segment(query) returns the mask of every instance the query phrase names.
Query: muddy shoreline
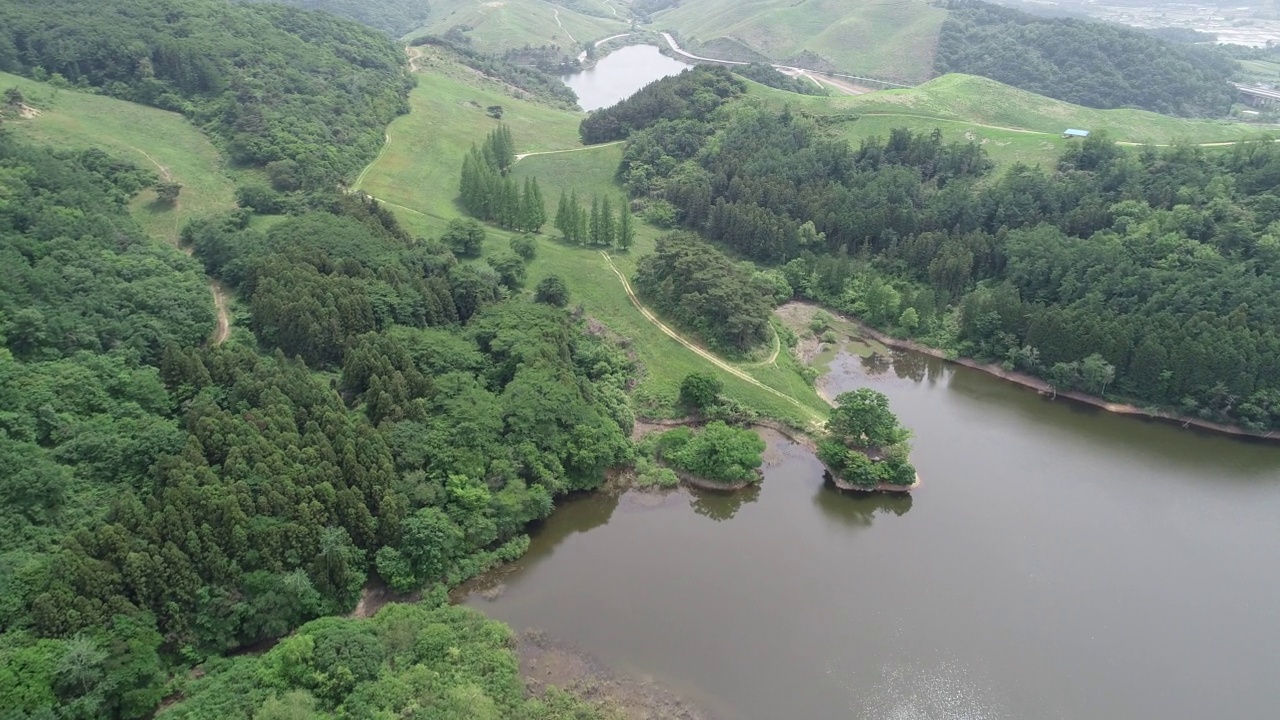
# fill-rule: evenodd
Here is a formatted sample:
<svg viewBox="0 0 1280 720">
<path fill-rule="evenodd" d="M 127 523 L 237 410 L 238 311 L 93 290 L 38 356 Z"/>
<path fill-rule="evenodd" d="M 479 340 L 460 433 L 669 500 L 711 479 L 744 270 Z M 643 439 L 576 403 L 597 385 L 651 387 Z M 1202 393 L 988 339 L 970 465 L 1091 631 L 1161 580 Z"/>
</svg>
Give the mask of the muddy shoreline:
<svg viewBox="0 0 1280 720">
<path fill-rule="evenodd" d="M 1035 391 L 1041 395 L 1065 399 L 1116 414 L 1146 419 L 1230 436 L 1280 443 L 1280 434 L 1276 431 L 1258 432 L 1239 427 L 1155 409 L 1146 409 L 1130 404 L 1113 402 L 1077 391 L 1056 391 L 1043 379 L 1018 371 L 1009 371 L 994 363 L 982 363 L 969 358 L 951 358 L 943 351 L 915 341 L 895 338 L 873 328 L 858 320 L 813 303 L 796 301 L 786 304 L 805 306 L 823 310 L 858 329 L 865 336 L 890 348 L 915 352 L 985 373 Z"/>
</svg>

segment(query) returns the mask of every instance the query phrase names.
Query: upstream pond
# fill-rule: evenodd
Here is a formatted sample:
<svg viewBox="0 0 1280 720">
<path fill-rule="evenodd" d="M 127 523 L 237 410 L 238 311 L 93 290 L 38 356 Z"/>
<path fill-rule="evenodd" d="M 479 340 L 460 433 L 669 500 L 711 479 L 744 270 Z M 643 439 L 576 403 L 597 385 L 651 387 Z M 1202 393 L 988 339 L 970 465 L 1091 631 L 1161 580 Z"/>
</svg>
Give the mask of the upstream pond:
<svg viewBox="0 0 1280 720">
<path fill-rule="evenodd" d="M 579 105 L 588 112 L 611 106 L 630 96 L 648 84 L 661 78 L 678 74 L 691 66 L 662 54 L 657 46 L 649 45 L 631 45 L 619 49 L 600 59 L 595 66 L 582 72 L 561 76 L 561 81 L 575 91 L 579 98 Z"/>
<path fill-rule="evenodd" d="M 535 532 L 528 555 L 500 575 L 506 591 L 464 601 L 518 630 L 539 629 L 621 671 L 667 685 L 726 720 L 861 718 L 908 720 L 1072 718 L 1276 718 L 1280 706 L 1280 447 L 1242 442 L 1083 409 L 923 355 L 896 353 L 866 359 L 844 352 L 834 359 L 827 389 L 836 392 L 865 385 L 887 393 L 897 414 L 915 433 L 913 458 L 925 482 L 913 497 L 844 494 L 825 484 L 820 464 L 799 446 L 775 437 L 760 491 L 736 497 L 699 492 L 600 494 L 568 502 Z"/>
</svg>

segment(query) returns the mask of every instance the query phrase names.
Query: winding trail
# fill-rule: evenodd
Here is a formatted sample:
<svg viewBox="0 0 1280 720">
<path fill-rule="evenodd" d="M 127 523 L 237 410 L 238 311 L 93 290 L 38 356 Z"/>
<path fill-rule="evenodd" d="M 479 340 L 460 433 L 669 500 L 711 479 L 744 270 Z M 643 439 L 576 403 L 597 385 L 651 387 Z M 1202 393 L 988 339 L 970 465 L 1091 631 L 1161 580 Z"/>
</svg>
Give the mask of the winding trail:
<svg viewBox="0 0 1280 720">
<path fill-rule="evenodd" d="M 559 150 L 532 152 L 515 155 L 515 161 L 517 162 L 527 157 L 577 152 L 592 150 L 617 145 L 626 142 L 625 140 L 621 140 L 612 142 L 586 146 L 578 148 Z"/>
<path fill-rule="evenodd" d="M 378 154 L 360 173 L 350 189 L 352 191 L 358 190 L 361 185 L 373 166 L 381 160 L 389 146 L 390 140 L 389 133 L 384 132 L 384 143 Z"/>
<path fill-rule="evenodd" d="M 740 364 L 740 367 L 763 367 L 771 365 L 775 365 L 781 349 L 780 336 L 775 325 L 771 321 L 770 326 L 773 333 L 773 347 L 771 355 L 765 360 L 749 363 Z"/>
<path fill-rule="evenodd" d="M 220 345 L 226 341 L 230 335 L 231 323 L 228 307 L 229 295 L 220 281 L 210 276 L 206 276 L 214 301 L 216 316 L 216 325 L 210 340 L 213 345 Z M 134 150 L 142 155 L 156 167 L 165 182 L 172 182 L 174 178 L 169 168 L 161 163 L 154 157 L 141 148 L 129 146 Z M 193 255 L 193 248 L 183 248 L 179 245 L 175 217 L 175 232 L 170 241 L 189 257 Z"/>
<path fill-rule="evenodd" d="M 610 255 L 604 251 L 599 251 L 610 268 L 620 280 L 624 290 L 634 306 L 649 322 L 657 327 L 664 333 L 705 360 L 733 376 L 768 392 L 795 405 L 812 417 L 817 422 L 821 421 L 819 414 L 795 398 L 765 384 L 738 368 L 731 365 L 712 353 L 687 339 L 661 321 L 647 308 L 639 300 L 626 277 L 614 263 Z"/>
<path fill-rule="evenodd" d="M 628 32 L 615 35 L 596 41 L 593 45 L 593 47 L 598 47 L 607 42 L 612 40 L 630 36 L 635 33 Z M 579 54 L 578 58 L 579 62 L 584 62 L 587 56 L 586 50 Z"/>
<path fill-rule="evenodd" d="M 559 17 L 558 9 L 553 8 L 554 18 L 557 24 L 564 33 L 575 44 L 579 42 L 572 35 L 563 25 Z"/>
<path fill-rule="evenodd" d="M 843 78 L 880 84 L 895 88 L 909 88 L 913 86 L 868 77 L 837 73 L 829 73 L 806 68 L 770 63 L 772 67 L 780 71 L 803 75 L 810 74 L 833 78 Z M 735 66 L 743 66 L 751 63 L 741 61 L 736 61 L 698 56 L 683 50 L 678 44 L 670 33 L 661 31 L 660 35 L 666 40 L 672 51 L 689 59 Z M 848 85 L 840 88 L 849 93 Z"/>
</svg>

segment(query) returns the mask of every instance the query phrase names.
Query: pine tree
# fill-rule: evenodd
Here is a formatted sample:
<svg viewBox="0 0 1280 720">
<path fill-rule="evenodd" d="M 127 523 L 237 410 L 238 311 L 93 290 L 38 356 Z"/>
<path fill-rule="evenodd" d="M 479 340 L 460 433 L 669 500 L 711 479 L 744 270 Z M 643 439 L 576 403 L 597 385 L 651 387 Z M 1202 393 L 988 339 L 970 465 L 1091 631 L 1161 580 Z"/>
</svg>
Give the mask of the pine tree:
<svg viewBox="0 0 1280 720">
<path fill-rule="evenodd" d="M 589 220 L 589 231 L 590 245 L 594 246 L 598 246 L 602 244 L 602 227 L 599 200 L 597 196 L 593 197 Z"/>
<path fill-rule="evenodd" d="M 567 240 L 569 239 L 571 224 L 571 215 L 569 207 L 569 202 L 567 196 L 562 189 L 559 200 L 554 223 L 555 228 L 560 231 L 561 235 Z"/>
<path fill-rule="evenodd" d="M 569 240 L 575 244 L 584 244 L 586 236 L 586 219 L 575 189 L 571 191 L 569 202 L 569 221 L 570 231 L 568 234 Z"/>
<path fill-rule="evenodd" d="M 633 245 L 635 236 L 634 224 L 629 202 L 624 201 L 620 209 L 620 213 L 617 232 L 617 244 L 620 249 L 627 250 Z"/>
<path fill-rule="evenodd" d="M 532 178 L 532 189 L 533 197 L 531 202 L 533 211 L 532 216 L 532 232 L 539 232 L 547 220 L 545 201 L 536 178 Z"/>
<path fill-rule="evenodd" d="M 615 227 L 611 199 L 606 195 L 603 199 L 600 208 L 600 245 L 608 247 L 613 245 L 615 236 Z"/>
</svg>

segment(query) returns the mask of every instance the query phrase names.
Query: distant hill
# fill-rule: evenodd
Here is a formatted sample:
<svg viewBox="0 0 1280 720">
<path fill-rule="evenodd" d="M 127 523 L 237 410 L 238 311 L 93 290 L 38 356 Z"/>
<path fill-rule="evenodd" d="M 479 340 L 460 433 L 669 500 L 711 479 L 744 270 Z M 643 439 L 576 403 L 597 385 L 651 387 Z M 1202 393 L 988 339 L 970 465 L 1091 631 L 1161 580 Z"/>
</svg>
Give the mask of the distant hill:
<svg viewBox="0 0 1280 720">
<path fill-rule="evenodd" d="M 1139 108 L 1170 115 L 1187 116 L 1222 116 L 1228 113 L 1236 94 L 1229 82 L 1239 66 L 1226 55 L 1213 48 L 1164 41 L 1146 32 L 1118 25 L 1068 18 L 1045 18 L 974 0 L 951 0 L 951 12 L 940 32 L 936 65 L 938 73 L 960 72 L 992 78 L 1039 94 L 1095 108 Z"/>
<path fill-rule="evenodd" d="M 559 46 L 566 55 L 576 56 L 584 43 L 629 31 L 630 17 L 624 7 L 615 7 L 600 0 L 508 0 L 480 3 L 475 0 L 431 0 L 431 10 L 426 22 L 410 35 L 447 35 L 453 40 L 469 39 L 473 48 L 482 52 L 499 53 L 523 47 Z"/>
<path fill-rule="evenodd" d="M 932 75 L 939 29 L 947 12 L 922 0 L 887 2 L 880 0 L 759 0 L 751 3 L 740 0 L 684 0 L 675 7 L 652 12 L 652 27 L 677 31 L 690 48 L 723 50 L 736 45 L 780 63 L 793 62 L 818 69 L 831 69 L 910 83 L 924 81 Z M 759 60 L 758 55 L 728 58 L 748 61 Z M 825 60 L 829 67 L 815 67 Z"/>
<path fill-rule="evenodd" d="M 427 0 L 235 0 L 239 2 L 272 2 L 312 10 L 323 11 L 352 19 L 397 37 L 404 35 L 426 23 L 430 10 L 430 5 Z"/>
</svg>

